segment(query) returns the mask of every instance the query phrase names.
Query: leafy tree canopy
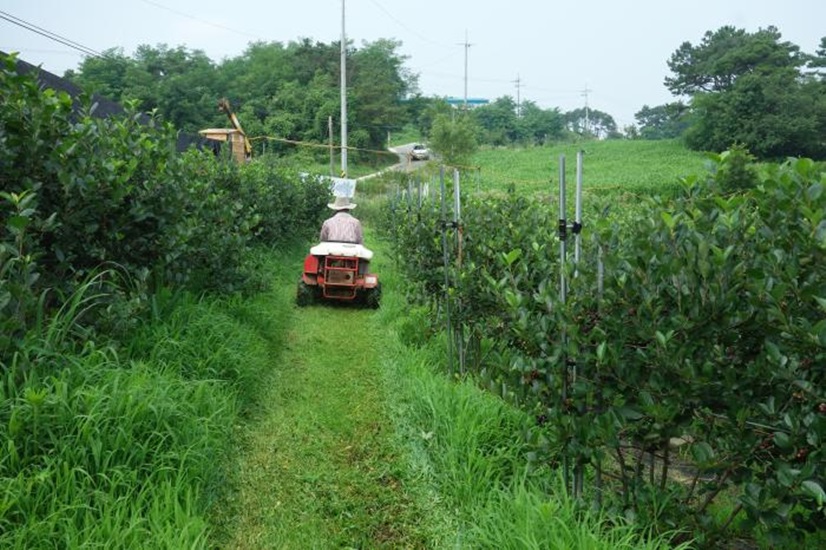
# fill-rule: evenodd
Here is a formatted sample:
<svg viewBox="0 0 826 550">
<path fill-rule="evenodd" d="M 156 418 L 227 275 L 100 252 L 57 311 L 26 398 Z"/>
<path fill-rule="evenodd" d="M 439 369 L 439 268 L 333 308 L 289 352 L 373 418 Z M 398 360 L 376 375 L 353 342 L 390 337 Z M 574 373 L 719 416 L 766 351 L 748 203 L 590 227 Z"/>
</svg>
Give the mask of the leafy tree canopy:
<svg viewBox="0 0 826 550">
<path fill-rule="evenodd" d="M 579 108 L 566 113 L 565 118 L 567 129 L 574 133 L 586 135 L 602 139 L 619 137 L 619 134 L 616 123 L 612 116 L 606 113 L 596 109 L 586 108 Z"/>
<path fill-rule="evenodd" d="M 813 69 L 815 74 L 819 76 L 821 79 L 826 78 L 826 37 L 822 37 L 820 44 L 814 56 L 812 56 L 809 60 L 808 66 Z"/>
<path fill-rule="evenodd" d="M 340 92 L 340 44 L 335 42 L 327 44 L 304 38 L 287 44 L 276 42 L 252 42 L 240 56 L 215 64 L 200 50 L 191 51 L 182 46 L 171 48 L 163 44 L 156 46 L 141 45 L 132 57 L 125 56 L 121 50 L 109 50 L 103 58 L 87 58 L 77 71 L 66 74 L 83 87 L 119 102 L 135 99 L 141 111 L 156 110 L 179 130 L 194 133 L 203 128 L 228 125 L 226 116 L 216 108 L 217 100 L 227 97 L 248 133 L 252 130 L 267 132 L 272 137 L 301 140 L 325 141 L 329 138 L 328 116 L 335 121 L 335 135 L 339 134 Z M 416 77 L 404 67 L 405 57 L 398 53 L 401 43 L 394 40 L 379 39 L 347 50 L 348 90 L 348 121 L 352 128 L 354 144 L 371 149 L 384 149 L 387 131 L 403 126 L 408 120 L 407 112 L 402 102 L 407 95 L 417 90 Z"/>
<path fill-rule="evenodd" d="M 691 125 L 685 133 L 686 143 L 693 149 L 719 152 L 739 143 L 760 159 L 802 156 L 826 159 L 826 143 L 822 137 L 826 132 L 826 82 L 817 71 L 824 58 L 824 40 L 816 55 L 802 54 L 798 46 L 782 40 L 780 32 L 774 26 L 751 33 L 727 25 L 714 32 L 707 32 L 698 47 L 686 42 L 667 61 L 673 75 L 664 81 L 673 94 L 691 96 Z M 656 114 L 650 111 L 640 113 L 649 119 Z M 803 72 L 807 67 L 815 72 Z"/>
<path fill-rule="evenodd" d="M 530 142 L 537 144 L 542 144 L 552 140 L 557 140 L 563 137 L 564 131 L 564 123 L 563 116 L 558 108 L 550 109 L 543 109 L 539 107 L 532 101 L 523 101 L 520 107 L 520 117 L 519 121 L 523 137 Z"/>
<path fill-rule="evenodd" d="M 496 146 L 515 144 L 541 144 L 549 140 L 561 138 L 564 132 L 564 124 L 563 117 L 558 109 L 542 109 L 532 101 L 524 101 L 519 104 L 510 96 L 502 96 L 489 104 L 476 108 L 470 112 L 480 131 L 479 138 L 480 142 Z"/>
<path fill-rule="evenodd" d="M 472 113 L 478 125 L 483 131 L 483 142 L 493 145 L 498 146 L 519 141 L 520 134 L 517 122 L 517 103 L 509 96 L 503 96 L 491 103 L 474 109 Z"/>
<path fill-rule="evenodd" d="M 466 166 L 478 146 L 477 141 L 478 129 L 473 118 L 465 112 L 454 113 L 448 114 L 437 114 L 432 125 L 430 140 L 431 148 L 437 153 L 441 155 L 446 164 L 456 166 Z"/>
<path fill-rule="evenodd" d="M 634 115 L 639 128 L 640 137 L 644 139 L 671 139 L 681 136 L 689 124 L 687 117 L 689 108 L 682 102 L 675 102 L 651 107 L 645 105 Z"/>
<path fill-rule="evenodd" d="M 695 46 L 685 41 L 672 55 L 667 63 L 674 76 L 666 77 L 665 84 L 674 95 L 689 95 L 702 92 L 717 92 L 730 90 L 739 77 L 749 74 L 763 74 L 784 69 L 789 70 L 793 75 L 807 60 L 800 52 L 799 47 L 789 42 L 781 42 L 781 34 L 775 27 L 771 26 L 753 33 L 730 26 L 725 26 L 713 32 L 706 32 L 700 44 Z"/>
</svg>

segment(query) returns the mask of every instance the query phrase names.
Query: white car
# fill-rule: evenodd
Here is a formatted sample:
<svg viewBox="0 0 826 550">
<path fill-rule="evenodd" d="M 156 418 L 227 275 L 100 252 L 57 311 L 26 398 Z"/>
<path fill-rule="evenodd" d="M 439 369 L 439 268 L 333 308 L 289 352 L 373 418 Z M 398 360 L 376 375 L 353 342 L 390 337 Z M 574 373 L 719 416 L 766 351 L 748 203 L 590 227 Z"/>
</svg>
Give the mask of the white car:
<svg viewBox="0 0 826 550">
<path fill-rule="evenodd" d="M 428 160 L 430 157 L 430 153 L 428 149 L 422 144 L 414 144 L 410 152 L 410 158 L 413 160 Z"/>
</svg>

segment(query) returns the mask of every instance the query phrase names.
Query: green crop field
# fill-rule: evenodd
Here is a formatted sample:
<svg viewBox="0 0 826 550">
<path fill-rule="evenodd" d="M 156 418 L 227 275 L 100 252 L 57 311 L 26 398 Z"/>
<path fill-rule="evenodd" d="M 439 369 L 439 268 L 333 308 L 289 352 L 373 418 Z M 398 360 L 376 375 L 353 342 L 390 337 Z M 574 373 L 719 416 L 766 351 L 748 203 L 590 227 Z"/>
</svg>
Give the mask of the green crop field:
<svg viewBox="0 0 826 550">
<path fill-rule="evenodd" d="M 672 140 L 649 141 L 641 140 L 610 140 L 560 144 L 524 149 L 482 149 L 473 158 L 473 165 L 479 167 L 477 174 L 472 176 L 473 184 L 480 190 L 503 190 L 513 185 L 518 191 L 532 193 L 557 189 L 560 155 L 566 155 L 566 179 L 570 185 L 575 182 L 577 152 L 583 150 L 583 184 L 585 192 L 596 189 L 615 189 L 629 192 L 652 191 L 673 186 L 683 176 L 704 172 L 707 159 L 705 154 L 687 150 L 680 142 Z"/>
</svg>

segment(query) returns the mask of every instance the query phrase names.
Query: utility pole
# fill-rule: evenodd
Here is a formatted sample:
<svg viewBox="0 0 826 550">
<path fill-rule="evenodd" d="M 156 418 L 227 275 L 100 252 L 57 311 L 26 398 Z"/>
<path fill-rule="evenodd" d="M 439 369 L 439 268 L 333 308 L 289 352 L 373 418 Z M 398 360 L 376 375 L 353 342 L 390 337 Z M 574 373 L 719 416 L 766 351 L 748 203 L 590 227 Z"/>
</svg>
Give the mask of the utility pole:
<svg viewBox="0 0 826 550">
<path fill-rule="evenodd" d="M 328 133 L 329 145 L 330 167 L 330 177 L 335 177 L 334 168 L 334 152 L 333 129 L 333 121 L 332 116 L 328 116 Z"/>
<path fill-rule="evenodd" d="M 468 40 L 467 29 L 465 32 L 465 39 L 464 43 L 459 43 L 458 45 L 464 46 L 464 109 L 467 110 L 468 106 L 468 50 L 473 44 L 469 43 Z"/>
<path fill-rule="evenodd" d="M 347 46 L 345 26 L 345 0 L 342 0 L 342 16 L 341 39 L 341 50 L 340 54 L 341 60 L 341 77 L 340 81 L 341 105 L 341 177 L 346 178 L 348 170 L 347 161 L 347 97 L 346 88 L 347 84 L 346 71 L 346 54 Z"/>
<path fill-rule="evenodd" d="M 521 101 L 520 97 L 521 87 L 521 79 L 518 73 L 516 80 L 512 81 L 516 86 L 517 94 L 517 112 L 516 110 L 517 117 L 521 117 Z"/>
<path fill-rule="evenodd" d="M 589 110 L 588 95 L 591 90 L 587 86 L 587 82 L 584 91 L 583 89 L 581 94 L 585 99 L 585 130 L 586 134 L 589 130 Z"/>
</svg>

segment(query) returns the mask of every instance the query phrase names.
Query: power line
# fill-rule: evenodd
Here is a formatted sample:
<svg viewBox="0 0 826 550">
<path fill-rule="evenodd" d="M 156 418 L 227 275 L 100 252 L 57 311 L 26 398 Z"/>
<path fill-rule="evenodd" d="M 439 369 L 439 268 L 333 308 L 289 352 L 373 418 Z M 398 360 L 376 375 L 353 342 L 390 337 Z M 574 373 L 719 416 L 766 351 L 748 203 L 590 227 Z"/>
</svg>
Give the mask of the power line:
<svg viewBox="0 0 826 550">
<path fill-rule="evenodd" d="M 411 67 L 411 69 L 421 72 L 423 68 L 433 67 L 431 66 L 439 65 L 452 58 L 459 54 L 457 51 L 451 51 L 450 53 L 434 61 L 423 64 L 419 64 L 416 66 Z"/>
<path fill-rule="evenodd" d="M 47 30 L 34 24 L 0 10 L 0 18 L 10 22 L 25 29 L 79 51 L 85 55 L 94 57 L 103 58 L 104 55 L 86 46 Z"/>
<path fill-rule="evenodd" d="M 187 13 L 169 7 L 151 0 L 140 0 L 143 2 L 157 8 L 165 10 L 180 16 L 194 20 L 200 23 L 241 35 L 253 38 L 258 40 L 262 40 L 261 36 L 241 30 L 234 29 L 230 27 L 209 21 Z"/>
<path fill-rule="evenodd" d="M 372 4 L 376 6 L 379 9 L 389 18 L 402 28 L 406 30 L 425 42 L 438 46 L 447 47 L 447 44 L 433 40 L 406 25 L 405 23 L 394 16 L 376 0 L 370 0 Z"/>
<path fill-rule="evenodd" d="M 532 85 L 531 89 L 536 91 L 540 91 L 560 96 L 569 96 L 575 94 L 581 93 L 581 90 L 565 89 L 554 89 L 541 87 L 537 87 Z"/>
</svg>

